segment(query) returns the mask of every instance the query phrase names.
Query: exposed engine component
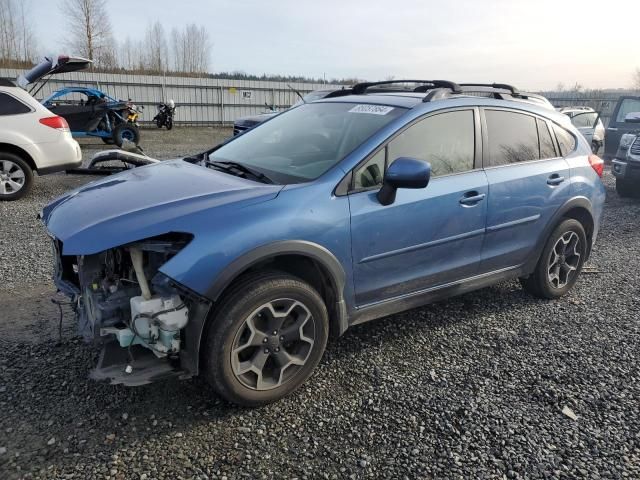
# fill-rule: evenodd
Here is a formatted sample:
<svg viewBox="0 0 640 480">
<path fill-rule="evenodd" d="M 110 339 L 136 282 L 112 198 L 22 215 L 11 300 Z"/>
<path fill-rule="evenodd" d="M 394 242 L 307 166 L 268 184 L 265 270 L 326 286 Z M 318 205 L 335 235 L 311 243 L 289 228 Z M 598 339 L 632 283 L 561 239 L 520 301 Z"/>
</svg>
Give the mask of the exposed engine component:
<svg viewBox="0 0 640 480">
<path fill-rule="evenodd" d="M 181 351 L 181 331 L 186 327 L 189 320 L 189 299 L 185 293 L 178 290 L 157 270 L 191 240 L 183 235 L 176 234 L 147 240 L 105 251 L 94 255 L 75 257 L 60 257 L 58 276 L 69 289 L 64 292 L 78 300 L 79 329 L 85 339 L 104 344 L 115 341 L 118 346 L 131 352 L 132 347 L 138 345 L 150 350 L 159 358 L 175 355 Z"/>
</svg>

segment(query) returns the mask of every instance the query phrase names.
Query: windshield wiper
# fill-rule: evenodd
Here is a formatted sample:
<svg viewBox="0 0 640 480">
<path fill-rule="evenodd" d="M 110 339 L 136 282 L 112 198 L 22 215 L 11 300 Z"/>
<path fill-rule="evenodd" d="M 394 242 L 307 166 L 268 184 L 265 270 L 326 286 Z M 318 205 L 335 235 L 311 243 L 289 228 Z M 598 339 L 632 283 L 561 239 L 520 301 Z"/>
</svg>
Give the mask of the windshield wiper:
<svg viewBox="0 0 640 480">
<path fill-rule="evenodd" d="M 264 174 L 256 170 L 250 168 L 240 163 L 229 161 L 216 161 L 206 160 L 206 165 L 237 176 L 245 176 L 249 175 L 260 182 L 272 184 L 276 182 Z M 240 173 L 244 175 L 237 175 Z"/>
</svg>

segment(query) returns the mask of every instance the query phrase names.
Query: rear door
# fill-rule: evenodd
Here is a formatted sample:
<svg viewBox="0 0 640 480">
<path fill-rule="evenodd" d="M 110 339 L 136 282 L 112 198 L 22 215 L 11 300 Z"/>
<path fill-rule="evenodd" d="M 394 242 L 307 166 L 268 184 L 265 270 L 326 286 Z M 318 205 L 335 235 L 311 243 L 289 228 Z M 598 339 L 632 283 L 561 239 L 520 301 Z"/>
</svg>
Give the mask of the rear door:
<svg viewBox="0 0 640 480">
<path fill-rule="evenodd" d="M 487 225 L 480 269 L 481 274 L 523 265 L 533 251 L 543 230 L 557 209 L 570 197 L 570 169 L 568 163 L 561 155 L 554 139 L 553 126 L 547 121 L 520 111 L 486 108 L 483 112 L 483 163 L 489 185 Z"/>
<path fill-rule="evenodd" d="M 624 123 L 625 117 L 628 113 L 640 111 L 640 97 L 625 96 L 621 98 L 616 106 L 606 131 L 605 140 L 605 149 L 604 158 L 609 160 L 614 158 L 618 148 L 622 134 L 637 130 L 637 124 Z"/>
<path fill-rule="evenodd" d="M 353 172 L 352 188 L 349 198 L 351 214 L 352 249 L 356 303 L 361 306 L 412 293 L 470 277 L 476 274 L 479 264 L 486 219 L 488 188 L 485 174 L 480 167 L 479 110 L 470 108 L 432 114 L 412 124 L 357 168 Z M 431 182 L 423 189 L 398 189 L 394 204 L 383 206 L 375 197 L 381 186 L 386 166 L 402 155 L 429 161 L 432 168 Z"/>
</svg>

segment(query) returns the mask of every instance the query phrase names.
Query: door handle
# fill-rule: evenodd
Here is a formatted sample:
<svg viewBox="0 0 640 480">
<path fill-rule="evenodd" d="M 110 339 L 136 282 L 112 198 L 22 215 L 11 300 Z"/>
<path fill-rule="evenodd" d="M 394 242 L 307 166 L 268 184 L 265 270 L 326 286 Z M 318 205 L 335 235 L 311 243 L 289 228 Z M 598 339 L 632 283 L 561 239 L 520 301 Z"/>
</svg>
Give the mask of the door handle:
<svg viewBox="0 0 640 480">
<path fill-rule="evenodd" d="M 460 204 L 464 206 L 473 206 L 483 200 L 487 195 L 483 193 L 481 194 L 476 191 L 472 191 L 466 193 L 459 201 Z"/>
<path fill-rule="evenodd" d="M 552 174 L 547 180 L 547 184 L 551 186 L 556 186 L 564 182 L 565 178 L 562 176 L 558 174 Z"/>
</svg>

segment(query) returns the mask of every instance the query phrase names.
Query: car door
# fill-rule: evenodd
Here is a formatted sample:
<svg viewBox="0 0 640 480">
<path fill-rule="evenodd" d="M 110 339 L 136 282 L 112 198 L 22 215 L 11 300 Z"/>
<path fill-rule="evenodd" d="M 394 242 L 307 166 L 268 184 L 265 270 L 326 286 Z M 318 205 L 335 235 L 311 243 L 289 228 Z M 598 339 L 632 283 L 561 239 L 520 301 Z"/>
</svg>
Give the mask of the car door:
<svg viewBox="0 0 640 480">
<path fill-rule="evenodd" d="M 640 97 L 628 97 L 621 97 L 615 108 L 606 130 L 605 139 L 605 149 L 604 158 L 609 161 L 615 157 L 622 135 L 633 131 L 638 128 L 632 124 L 625 123 L 625 118 L 628 113 L 640 111 Z"/>
<path fill-rule="evenodd" d="M 596 112 L 581 112 L 574 114 L 571 118 L 571 122 L 585 138 L 589 143 L 591 145 L 594 138 L 595 131 L 599 121 L 599 114 Z"/>
<path fill-rule="evenodd" d="M 554 127 L 550 122 L 519 111 L 485 108 L 483 112 L 483 164 L 489 185 L 487 225 L 480 269 L 482 273 L 494 272 L 522 265 L 530 258 L 545 227 L 558 208 L 570 197 L 570 167 L 561 154 L 554 139 Z M 569 151 L 575 147 L 575 139 L 567 130 L 561 129 L 569 138 L 563 138 L 562 147 Z"/>
<path fill-rule="evenodd" d="M 357 305 L 361 306 L 412 293 L 472 276 L 477 272 L 485 226 L 488 190 L 486 176 L 480 167 L 479 111 L 469 108 L 432 114 L 417 121 L 404 130 L 353 171 L 350 196 L 353 271 Z M 382 206 L 376 195 L 382 183 L 385 167 L 398 158 L 405 156 L 429 161 L 432 169 L 431 181 L 425 189 L 399 189 L 392 205 Z"/>
</svg>

